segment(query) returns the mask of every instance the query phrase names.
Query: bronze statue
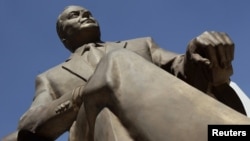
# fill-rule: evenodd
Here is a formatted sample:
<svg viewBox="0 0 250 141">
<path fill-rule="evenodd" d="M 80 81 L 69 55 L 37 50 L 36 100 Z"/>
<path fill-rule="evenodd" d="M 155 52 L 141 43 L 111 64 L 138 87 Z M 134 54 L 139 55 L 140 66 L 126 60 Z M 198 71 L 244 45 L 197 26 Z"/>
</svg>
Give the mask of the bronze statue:
<svg viewBox="0 0 250 141">
<path fill-rule="evenodd" d="M 227 34 L 223 32 L 207 31 L 190 41 L 185 54 L 178 54 L 164 50 L 157 45 L 151 37 L 147 37 L 115 42 L 105 42 L 101 40 L 101 34 L 98 22 L 88 10 L 80 6 L 68 6 L 59 16 L 57 22 L 57 32 L 64 45 L 73 54 L 66 61 L 37 76 L 36 81 L 36 93 L 30 108 L 19 120 L 18 131 L 8 136 L 3 140 L 55 140 L 64 132 L 69 131 L 69 141 L 88 140 L 106 140 L 110 141 L 123 140 L 158 141 L 167 139 L 172 140 L 206 140 L 206 124 L 250 124 L 250 120 L 244 115 L 245 111 L 240 100 L 228 83 L 233 72 L 232 63 L 234 55 L 234 43 Z"/>
</svg>

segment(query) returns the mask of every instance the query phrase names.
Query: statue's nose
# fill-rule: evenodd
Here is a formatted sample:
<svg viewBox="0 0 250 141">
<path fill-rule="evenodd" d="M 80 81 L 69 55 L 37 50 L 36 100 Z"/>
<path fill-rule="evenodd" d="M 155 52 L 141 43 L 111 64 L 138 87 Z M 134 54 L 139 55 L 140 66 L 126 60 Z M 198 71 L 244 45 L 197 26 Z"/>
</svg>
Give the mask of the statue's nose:
<svg viewBox="0 0 250 141">
<path fill-rule="evenodd" d="M 79 17 L 79 20 L 77 20 L 81 23 L 82 23 L 88 19 L 89 18 L 83 17 Z"/>
</svg>

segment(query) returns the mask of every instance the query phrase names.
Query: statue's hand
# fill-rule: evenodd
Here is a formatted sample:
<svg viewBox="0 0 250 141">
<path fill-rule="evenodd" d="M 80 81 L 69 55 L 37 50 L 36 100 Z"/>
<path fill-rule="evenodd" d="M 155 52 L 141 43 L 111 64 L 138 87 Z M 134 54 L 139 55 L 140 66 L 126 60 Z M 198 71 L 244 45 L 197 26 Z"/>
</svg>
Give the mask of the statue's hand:
<svg viewBox="0 0 250 141">
<path fill-rule="evenodd" d="M 65 101 L 65 102 L 61 104 L 56 107 L 55 112 L 58 114 L 62 113 L 68 110 L 72 107 L 72 101 L 69 100 Z"/>
<path fill-rule="evenodd" d="M 82 103 L 83 99 L 82 101 L 82 95 L 84 86 L 81 86 L 76 88 L 72 91 L 71 95 L 71 99 L 68 100 L 62 103 L 56 107 L 55 112 L 58 114 L 60 114 L 72 108 L 74 108 L 75 111 L 77 111 L 80 107 Z"/>
<path fill-rule="evenodd" d="M 233 70 L 232 65 L 231 63 L 234 57 L 234 44 L 230 38 L 226 33 L 222 32 L 218 32 L 212 31 L 210 32 L 206 31 L 191 41 L 188 46 L 187 53 L 186 51 L 187 61 L 188 61 L 192 62 L 197 65 L 202 65 L 208 70 L 204 71 L 208 73 L 208 81 L 213 85 L 219 85 L 229 81 L 231 74 L 232 76 Z"/>
<path fill-rule="evenodd" d="M 83 101 L 83 94 L 84 86 L 80 86 L 80 87 L 75 88 L 72 93 L 72 101 L 74 109 L 74 110 L 78 110 L 80 107 Z"/>
</svg>

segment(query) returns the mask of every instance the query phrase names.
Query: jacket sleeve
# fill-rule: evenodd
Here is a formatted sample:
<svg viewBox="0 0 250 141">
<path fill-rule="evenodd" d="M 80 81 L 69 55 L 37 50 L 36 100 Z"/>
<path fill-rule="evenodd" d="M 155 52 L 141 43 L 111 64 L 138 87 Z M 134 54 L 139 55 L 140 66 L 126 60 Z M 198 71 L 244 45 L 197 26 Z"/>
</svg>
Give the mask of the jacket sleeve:
<svg viewBox="0 0 250 141">
<path fill-rule="evenodd" d="M 59 105 L 68 101 L 72 99 L 72 95 L 70 94 L 66 94 L 62 96 L 59 98 L 54 97 L 53 92 L 50 87 L 50 85 L 47 80 L 46 82 L 46 77 L 42 77 L 38 76 L 36 80 L 36 93 L 33 101 L 30 107 L 23 115 L 20 119 L 18 125 L 18 130 L 20 131 L 27 130 L 33 133 L 39 134 L 41 136 L 51 140 L 55 140 L 58 137 L 63 133 L 69 129 L 73 122 L 76 117 L 77 112 L 70 106 L 68 110 L 66 112 L 60 113 L 58 114 L 55 110 Z M 64 123 L 63 125 L 60 123 Z"/>
<path fill-rule="evenodd" d="M 179 78 L 183 80 L 185 80 L 184 65 L 184 56 L 183 54 L 179 54 L 169 51 L 167 51 L 161 48 L 154 42 L 152 38 L 149 38 L 148 41 L 149 46 L 153 62 L 153 63 L 170 73 Z"/>
<path fill-rule="evenodd" d="M 243 105 L 236 93 L 227 83 L 221 85 L 216 87 L 211 87 L 208 82 L 206 78 L 207 72 L 202 71 L 203 69 L 198 65 L 188 65 L 192 62 L 188 62 L 186 58 L 185 54 L 177 54 L 167 51 L 164 50 L 156 45 L 152 39 L 153 38 L 149 38 L 148 43 L 149 44 L 152 57 L 154 63 L 165 70 L 181 79 L 187 83 L 209 95 L 211 95 L 216 99 L 221 102 L 225 104 L 239 112 L 246 115 Z M 226 96 L 223 94 L 227 94 Z"/>
<path fill-rule="evenodd" d="M 36 106 L 45 104 L 49 103 L 55 99 L 56 99 L 56 97 L 47 79 L 45 78 L 47 77 L 37 76 L 35 86 L 35 97 L 34 95 L 33 101 L 31 107 L 35 107 Z"/>
<path fill-rule="evenodd" d="M 48 83 L 45 78 L 38 75 L 36 79 L 35 88 L 35 95 L 33 99 L 32 103 L 28 110 L 21 116 L 19 122 L 18 129 L 27 128 L 29 126 L 34 126 L 32 125 L 27 125 L 26 119 L 33 119 L 37 118 L 38 115 L 43 114 L 40 112 L 45 110 L 41 110 L 46 106 L 44 105 L 47 105 L 53 101 L 53 99 L 49 91 L 48 84 Z"/>
</svg>

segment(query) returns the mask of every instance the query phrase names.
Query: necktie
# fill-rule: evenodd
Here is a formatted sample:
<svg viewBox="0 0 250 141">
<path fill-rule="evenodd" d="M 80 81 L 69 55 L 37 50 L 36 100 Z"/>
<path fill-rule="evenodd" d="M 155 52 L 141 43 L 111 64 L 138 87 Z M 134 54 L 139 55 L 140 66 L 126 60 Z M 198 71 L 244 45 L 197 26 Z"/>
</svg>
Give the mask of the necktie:
<svg viewBox="0 0 250 141">
<path fill-rule="evenodd" d="M 97 44 L 91 43 L 86 45 L 87 47 L 88 49 L 89 47 L 89 52 L 87 56 L 88 61 L 93 68 L 96 68 L 97 65 L 102 57 L 103 57 L 104 53 L 102 50 L 97 48 L 96 45 Z"/>
</svg>

